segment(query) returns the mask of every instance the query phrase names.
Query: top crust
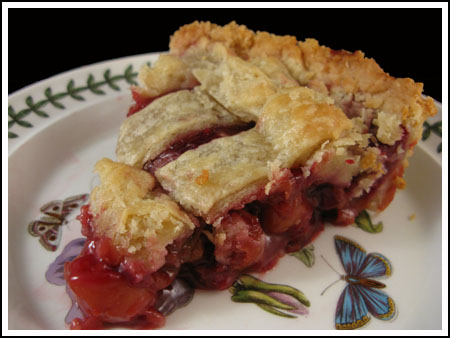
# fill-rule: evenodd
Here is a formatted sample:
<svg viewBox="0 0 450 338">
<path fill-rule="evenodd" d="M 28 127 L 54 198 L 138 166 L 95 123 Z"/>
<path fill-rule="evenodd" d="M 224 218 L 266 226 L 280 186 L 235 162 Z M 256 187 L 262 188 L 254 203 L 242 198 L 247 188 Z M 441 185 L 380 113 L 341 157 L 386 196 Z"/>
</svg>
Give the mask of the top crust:
<svg viewBox="0 0 450 338">
<path fill-rule="evenodd" d="M 339 108 L 334 105 L 331 99 L 319 93 L 305 87 L 297 87 L 280 93 L 271 97 L 264 107 L 257 125 L 258 129 L 272 145 L 273 149 L 277 154 L 277 160 L 281 167 L 297 167 L 305 163 L 311 155 L 323 142 L 338 139 L 344 132 L 352 128 L 352 123 Z"/>
<path fill-rule="evenodd" d="M 270 57 L 279 59 L 289 71 L 291 76 L 300 83 L 332 97 L 337 93 L 343 92 L 358 96 L 359 101 L 367 108 L 398 115 L 398 119 L 411 135 L 411 143 L 415 143 L 420 139 L 422 131 L 422 125 L 425 119 L 436 114 L 437 110 L 432 99 L 422 97 L 423 84 L 417 83 L 408 78 L 395 78 L 384 72 L 373 59 L 365 58 L 363 53 L 359 51 L 352 53 L 345 51 L 335 51 L 329 48 L 322 46 L 314 39 L 308 39 L 304 42 L 298 42 L 294 36 L 278 36 L 264 32 L 255 32 L 233 22 L 223 27 L 207 22 L 194 22 L 179 29 L 171 38 L 170 47 L 172 53 L 182 57 L 190 48 L 200 45 L 219 43 L 226 47 L 229 53 L 236 55 L 245 60 L 257 57 Z M 391 139 L 385 139 L 388 144 L 395 142 L 395 132 Z M 389 135 L 388 131 L 382 134 Z"/>
<path fill-rule="evenodd" d="M 237 201 L 241 201 L 244 196 L 256 191 L 266 184 L 269 173 L 267 164 L 275 158 L 271 146 L 257 130 L 253 129 L 233 136 L 216 139 L 193 150 L 186 152 L 177 159 L 156 171 L 155 175 L 165 190 L 187 210 L 206 219 L 207 223 L 211 223 Z"/>
<path fill-rule="evenodd" d="M 167 54 L 162 54 L 152 67 L 145 65 L 141 68 L 138 75 L 138 79 L 141 85 L 133 87 L 136 92 L 145 97 L 156 97 L 180 89 L 188 89 L 193 87 L 198 83 L 192 74 L 189 69 L 178 57 Z"/>
<path fill-rule="evenodd" d="M 254 33 L 243 25 L 237 25 L 234 21 L 224 27 L 208 22 L 200 22 L 196 21 L 196 22 L 181 27 L 171 38 L 169 46 L 172 53 L 176 55 L 181 55 L 192 45 L 202 38 L 206 38 L 211 41 L 219 42 L 239 56 L 245 58 L 253 43 Z"/>
<path fill-rule="evenodd" d="M 153 68 L 143 69 L 141 79 L 145 84 L 144 89 L 153 95 L 183 88 L 185 83 L 201 84 L 192 91 L 183 90 L 158 99 L 126 121 L 121 129 L 117 151 L 119 161 L 139 167 L 160 153 L 177 135 L 206 127 L 211 124 L 256 122 L 256 127 L 240 134 L 221 138 L 187 151 L 177 159 L 157 170 L 155 174 L 159 182 L 172 198 L 187 210 L 211 223 L 225 212 L 241 203 L 243 198 L 270 186 L 274 172 L 283 168 L 301 167 L 306 178 L 314 169 L 315 174 L 348 188 L 354 176 L 365 173 L 354 190 L 354 197 L 370 191 L 372 184 L 386 172 L 383 155 L 378 147 L 380 143 L 392 146 L 397 145 L 397 153 L 405 152 L 410 156 L 412 147 L 421 138 L 423 120 L 437 112 L 432 99 L 421 97 L 423 85 L 410 79 L 397 79 L 385 73 L 375 61 L 365 57 L 362 52 L 335 51 L 323 46 L 312 38 L 300 43 L 292 36 L 278 36 L 265 32 L 254 32 L 233 22 L 223 27 L 207 22 L 194 22 L 179 29 L 171 38 L 169 56 L 164 56 Z M 407 130 L 407 145 L 399 142 Z"/>
<path fill-rule="evenodd" d="M 190 217 L 172 200 L 166 195 L 154 190 L 155 180 L 152 175 L 143 170 L 109 160 L 105 158 L 96 163 L 95 169 L 101 180 L 101 184 L 93 189 L 90 199 L 90 211 L 94 216 L 96 236 L 110 238 L 116 247 L 141 260 L 152 271 L 159 269 L 164 263 L 167 252 L 164 248 L 178 238 L 189 235 L 193 230 L 195 226 Z"/>
<path fill-rule="evenodd" d="M 259 114 L 268 97 L 276 93 L 277 87 L 265 73 L 258 67 L 236 56 L 229 54 L 224 46 L 220 44 L 214 44 L 205 48 L 192 48 L 186 57 L 187 62 L 191 65 L 194 76 L 198 79 L 202 86 L 202 89 L 206 91 L 226 108 L 242 120 L 247 122 L 258 120 Z"/>
<path fill-rule="evenodd" d="M 230 137 L 219 138 L 185 153 L 156 172 L 156 176 L 165 190 L 186 209 L 210 222 L 241 200 L 245 196 L 255 192 L 268 182 L 271 175 L 270 164 L 275 163 L 281 168 L 303 165 L 310 156 L 324 141 L 333 141 L 352 128 L 352 123 L 340 109 L 331 104 L 329 98 L 303 86 L 284 90 L 278 94 L 270 96 L 263 108 L 256 128 Z M 208 174 L 208 180 L 199 183 L 199 178 L 205 170 Z"/>
<path fill-rule="evenodd" d="M 381 68 L 373 59 L 365 58 L 361 51 L 350 53 L 346 51 L 335 51 L 323 46 L 319 46 L 318 42 L 313 39 L 308 39 L 304 42 L 300 42 L 299 47 L 301 48 L 305 67 L 311 72 L 313 77 L 310 83 L 314 89 L 324 92 L 327 86 L 336 87 L 345 92 L 357 95 L 364 107 L 396 115 L 398 120 L 408 131 L 412 136 L 413 142 L 417 142 L 421 136 L 423 123 L 428 117 L 436 114 L 437 110 L 431 97 L 422 98 L 423 83 L 415 83 L 411 78 L 395 78 L 384 72 Z M 392 139 L 387 139 L 387 144 L 392 144 L 396 141 L 394 134 Z M 329 92 L 332 96 L 333 88 Z"/>
<path fill-rule="evenodd" d="M 120 133 L 116 149 L 116 154 L 119 161 L 123 163 L 141 168 L 149 160 L 153 159 L 163 151 L 174 141 L 179 137 L 192 131 L 205 129 L 214 126 L 226 126 L 240 123 L 236 117 L 228 112 L 197 88 L 191 91 L 181 90 L 161 97 L 140 111 L 125 120 L 120 129 Z"/>
</svg>

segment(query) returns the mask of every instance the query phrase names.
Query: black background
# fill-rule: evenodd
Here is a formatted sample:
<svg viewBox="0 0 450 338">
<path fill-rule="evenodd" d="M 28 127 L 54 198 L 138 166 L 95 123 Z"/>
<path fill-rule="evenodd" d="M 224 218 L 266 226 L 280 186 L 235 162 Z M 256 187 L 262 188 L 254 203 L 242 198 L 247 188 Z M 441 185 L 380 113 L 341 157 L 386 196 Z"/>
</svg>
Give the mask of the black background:
<svg viewBox="0 0 450 338">
<path fill-rule="evenodd" d="M 254 30 L 262 30 L 281 35 L 295 35 L 299 41 L 309 37 L 317 39 L 319 43 L 335 49 L 362 50 L 367 56 L 375 59 L 386 72 L 395 77 L 412 77 L 415 81 L 424 83 L 424 93 L 433 97 L 438 101 L 442 101 L 442 9 L 9 9 L 8 28 L 8 44 L 9 94 L 25 86 L 67 70 L 96 62 L 132 55 L 167 50 L 170 36 L 179 26 L 197 20 L 206 20 L 223 25 L 233 20 Z"/>
</svg>

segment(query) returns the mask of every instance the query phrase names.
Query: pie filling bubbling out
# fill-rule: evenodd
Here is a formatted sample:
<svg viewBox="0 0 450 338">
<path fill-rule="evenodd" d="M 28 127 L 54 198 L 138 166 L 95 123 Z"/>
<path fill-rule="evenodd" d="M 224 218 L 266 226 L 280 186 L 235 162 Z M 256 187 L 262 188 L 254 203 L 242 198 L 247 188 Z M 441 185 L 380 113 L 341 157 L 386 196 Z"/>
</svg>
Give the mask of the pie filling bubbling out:
<svg viewBox="0 0 450 338">
<path fill-rule="evenodd" d="M 119 162 L 102 159 L 96 166 L 103 183 L 92 191 L 90 204 L 82 207 L 79 218 L 86 241 L 80 256 L 65 264 L 65 278 L 84 316 L 72 321 L 72 329 L 95 329 L 122 326 L 142 329 L 162 327 L 168 314 L 192 298 L 192 288 L 222 290 L 229 288 L 242 273 L 269 271 L 283 255 L 300 250 L 313 241 L 324 229 L 325 222 L 340 226 L 352 224 L 363 209 L 382 211 L 389 205 L 397 188 L 404 187 L 403 172 L 407 158 L 420 137 L 422 122 L 436 111 L 432 101 L 421 97 L 422 86 L 409 79 L 395 79 L 385 74 L 373 60 L 365 59 L 362 53 L 336 52 L 321 46 L 313 39 L 298 43 L 294 37 L 280 37 L 263 32 L 256 33 L 232 23 L 224 27 L 197 22 L 183 27 L 171 38 L 171 54 L 162 55 L 152 68 L 144 66 L 139 75 L 142 87 L 132 87 L 133 104 L 121 129 L 116 152 Z"/>
</svg>

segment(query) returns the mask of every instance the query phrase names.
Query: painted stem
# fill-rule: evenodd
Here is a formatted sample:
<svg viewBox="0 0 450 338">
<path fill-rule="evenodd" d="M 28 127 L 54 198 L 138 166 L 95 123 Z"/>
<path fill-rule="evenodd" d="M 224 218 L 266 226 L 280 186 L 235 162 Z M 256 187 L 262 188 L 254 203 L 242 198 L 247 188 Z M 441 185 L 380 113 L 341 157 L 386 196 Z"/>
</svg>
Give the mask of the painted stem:
<svg viewBox="0 0 450 338">
<path fill-rule="evenodd" d="M 270 296 L 258 291 L 250 290 L 239 290 L 235 295 L 231 297 L 232 301 L 244 303 L 251 303 L 262 304 L 274 307 L 285 310 L 295 310 L 296 308 L 292 306 L 282 303 L 275 299 Z"/>
<path fill-rule="evenodd" d="M 271 292 L 271 291 L 283 293 L 292 296 L 304 305 L 308 307 L 310 306 L 310 302 L 303 293 L 299 290 L 289 286 L 285 285 L 273 284 L 264 282 L 256 278 L 249 275 L 242 275 L 239 280 L 243 285 L 247 289 L 251 290 L 255 290 L 266 291 Z"/>
</svg>

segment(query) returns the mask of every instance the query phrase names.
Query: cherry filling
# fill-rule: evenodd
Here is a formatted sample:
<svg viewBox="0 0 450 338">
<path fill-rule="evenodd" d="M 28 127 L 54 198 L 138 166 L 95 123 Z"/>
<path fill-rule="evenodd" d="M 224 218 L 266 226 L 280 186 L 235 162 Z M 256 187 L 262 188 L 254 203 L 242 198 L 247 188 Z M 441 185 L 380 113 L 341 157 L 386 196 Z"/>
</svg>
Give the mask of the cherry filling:
<svg viewBox="0 0 450 338">
<path fill-rule="evenodd" d="M 265 247 L 265 238 L 264 233 L 256 216 L 252 215 L 244 210 L 231 212 L 223 218 L 218 226 L 214 228 L 215 240 L 215 249 L 214 254 L 216 261 L 235 270 L 242 270 L 256 263 L 262 258 Z"/>
<path fill-rule="evenodd" d="M 152 97 L 146 97 L 137 92 L 132 86 L 131 90 L 132 94 L 132 97 L 135 103 L 131 106 L 130 107 L 126 117 L 128 117 L 134 114 L 144 108 L 160 96 Z"/>
<path fill-rule="evenodd" d="M 236 134 L 250 129 L 254 126 L 254 122 L 250 122 L 250 123 L 239 125 L 213 127 L 202 130 L 191 132 L 180 137 L 169 145 L 166 150 L 161 153 L 155 158 L 146 162 L 143 167 L 143 169 L 153 174 L 158 169 L 175 160 L 186 151 L 194 149 L 201 145 L 209 142 L 217 138 L 235 135 Z"/>
<path fill-rule="evenodd" d="M 164 325 L 166 315 L 192 298 L 191 288 L 222 290 L 228 288 L 243 272 L 264 272 L 271 269 L 284 254 L 300 250 L 315 239 L 324 228 L 325 220 L 339 226 L 354 223 L 356 215 L 375 201 L 380 211 L 391 202 L 397 187 L 395 178 L 403 175 L 403 153 L 396 150 L 400 147 L 406 148 L 407 132 L 394 146 L 378 146 L 385 157 L 386 174 L 374 183 L 369 193 L 363 193 L 359 198 L 353 198 L 353 191 L 362 177 L 355 177 L 349 186 L 339 186 L 331 181 L 325 182 L 311 168 L 311 175 L 305 178 L 301 169 L 283 169 L 273 183 L 268 197 L 263 188 L 251 196 L 247 196 L 212 227 L 199 219 L 199 225 L 190 237 L 177 241 L 166 247 L 165 265 L 155 272 L 146 271 L 137 260 L 133 260 L 124 252 L 118 251 L 109 238 L 96 237 L 94 226 L 95 220 L 89 212 L 89 206 L 83 206 L 79 218 L 82 224 L 82 232 L 87 238 L 83 251 L 76 259 L 65 265 L 65 278 L 85 317 L 72 321 L 72 329 L 106 328 L 113 326 L 127 326 L 135 328 L 157 328 Z M 240 132 L 249 126 L 214 128 L 184 136 L 175 142 L 154 160 L 145 164 L 144 169 L 153 172 L 187 150 L 192 149 L 215 138 Z"/>
<path fill-rule="evenodd" d="M 150 97 L 142 95 L 142 94 L 136 91 L 135 87 L 131 87 L 131 89 L 132 97 L 135 103 L 132 106 L 131 105 L 127 114 L 127 117 L 129 117 L 147 106 L 152 102 L 157 99 L 168 94 L 184 89 L 191 89 L 198 85 L 199 85 L 199 83 L 195 81 L 183 87 L 163 93 L 160 95 Z"/>
<path fill-rule="evenodd" d="M 95 246 L 95 242 L 89 241 L 80 256 L 70 263 L 65 266 L 65 274 L 68 285 L 73 292 L 78 303 L 84 314 L 90 317 L 95 317 L 103 322 L 115 323 L 128 322 L 134 319 L 145 312 L 150 307 L 154 304 L 156 297 L 156 293 L 154 289 L 133 287 L 120 272 L 98 258 L 92 251 L 92 247 Z"/>
<path fill-rule="evenodd" d="M 79 256 L 72 261 L 65 264 L 64 274 L 68 286 L 72 291 L 76 301 L 85 318 L 76 318 L 71 325 L 71 329 L 100 329 L 114 327 L 129 327 L 137 329 L 152 329 L 162 327 L 165 322 L 165 315 L 171 312 L 178 307 L 184 305 L 192 296 L 192 288 L 184 282 L 176 280 L 181 264 L 201 257 L 203 253 L 203 248 L 197 232 L 187 240 L 173 243 L 166 248 L 168 252 L 164 266 L 154 273 L 146 273 L 141 270 L 133 270 L 128 267 L 128 257 L 114 246 L 109 238 L 103 237 L 97 237 L 93 231 L 93 215 L 89 213 L 89 205 L 84 205 L 81 210 L 81 214 L 78 218 L 82 224 L 82 232 L 88 238 Z M 135 275 L 144 275 L 139 278 Z"/>
</svg>

